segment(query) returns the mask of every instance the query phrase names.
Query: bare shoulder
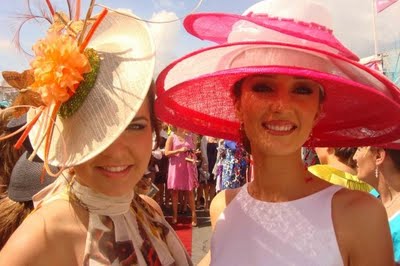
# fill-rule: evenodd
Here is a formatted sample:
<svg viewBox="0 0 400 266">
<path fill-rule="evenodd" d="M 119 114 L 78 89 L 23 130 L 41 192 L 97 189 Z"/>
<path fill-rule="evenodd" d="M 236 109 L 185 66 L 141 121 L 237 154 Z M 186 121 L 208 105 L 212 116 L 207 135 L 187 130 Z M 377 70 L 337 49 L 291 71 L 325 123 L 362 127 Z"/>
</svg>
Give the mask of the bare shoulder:
<svg viewBox="0 0 400 266">
<path fill-rule="evenodd" d="M 139 194 L 140 197 L 148 204 L 154 209 L 158 212 L 157 213 L 161 215 L 162 217 L 163 215 L 163 213 L 161 208 L 157 202 L 155 200 L 148 196 L 147 195 Z"/>
<path fill-rule="evenodd" d="M 241 188 L 237 188 L 235 189 L 230 189 L 224 190 L 218 193 L 213 199 L 210 205 L 210 216 L 212 227 L 213 231 L 218 218 L 223 211 L 229 204 L 238 193 L 239 192 Z"/>
<path fill-rule="evenodd" d="M 365 226 L 367 227 L 370 222 L 377 222 L 382 220 L 387 222 L 387 217 L 385 209 L 383 205 L 380 200 L 365 192 L 345 189 L 340 189 L 335 195 L 333 201 L 334 206 L 336 211 L 340 213 L 340 216 L 344 219 L 351 219 L 350 223 L 357 221 L 365 221 L 358 226 L 362 227 Z"/>
<path fill-rule="evenodd" d="M 69 219 L 70 206 L 67 201 L 59 200 L 42 207 L 29 215 L 14 233 L 1 251 L 0 256 L 0 265 L 48 265 L 51 260 L 57 261 L 57 257 L 60 251 L 68 246 L 70 229 L 68 229 L 70 224 Z M 59 244 L 62 239 L 62 245 Z"/>
<path fill-rule="evenodd" d="M 386 211 L 383 205 L 379 200 L 368 193 L 359 191 L 353 191 L 346 189 L 342 189 L 335 194 L 333 201 L 333 220 L 336 234 L 342 255 L 350 265 L 393 265 L 393 250 Z M 359 243 L 363 243 L 361 246 Z"/>
</svg>

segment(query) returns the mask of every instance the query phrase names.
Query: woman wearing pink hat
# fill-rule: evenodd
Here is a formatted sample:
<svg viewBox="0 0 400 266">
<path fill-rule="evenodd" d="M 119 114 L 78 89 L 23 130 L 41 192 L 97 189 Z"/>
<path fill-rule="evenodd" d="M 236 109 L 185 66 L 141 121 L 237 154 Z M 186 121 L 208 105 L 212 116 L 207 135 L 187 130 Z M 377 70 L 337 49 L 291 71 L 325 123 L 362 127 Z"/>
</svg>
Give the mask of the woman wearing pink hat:
<svg viewBox="0 0 400 266">
<path fill-rule="evenodd" d="M 158 91 L 156 110 L 162 120 L 201 134 L 227 139 L 241 139 L 252 156 L 254 180 L 240 188 L 221 192 L 214 198 L 210 209 L 213 232 L 210 253 L 211 265 L 393 265 L 393 251 L 385 211 L 381 203 L 366 193 L 348 190 L 317 178 L 307 171 L 301 159 L 301 146 L 321 146 L 342 147 L 393 140 L 400 129 L 397 119 L 400 114 L 400 92 L 388 79 L 356 62 L 357 57 L 337 40 L 328 26 L 329 15 L 323 7 L 311 1 L 268 0 L 254 5 L 242 15 L 210 13 L 188 15 L 183 24 L 190 33 L 202 39 L 214 41 L 220 44 L 196 51 L 173 62 L 161 73 L 156 83 Z"/>
</svg>

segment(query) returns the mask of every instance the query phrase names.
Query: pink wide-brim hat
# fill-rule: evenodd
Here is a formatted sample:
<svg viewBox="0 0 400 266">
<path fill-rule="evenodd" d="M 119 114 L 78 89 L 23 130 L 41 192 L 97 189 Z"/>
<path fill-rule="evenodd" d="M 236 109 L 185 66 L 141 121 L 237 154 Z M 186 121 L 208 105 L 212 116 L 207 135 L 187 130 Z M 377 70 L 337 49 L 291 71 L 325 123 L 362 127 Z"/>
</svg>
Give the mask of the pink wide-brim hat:
<svg viewBox="0 0 400 266">
<path fill-rule="evenodd" d="M 325 95 L 320 116 L 312 132 L 312 145 L 325 147 L 364 146 L 394 141 L 400 132 L 400 104 L 400 93 L 397 87 L 386 77 L 352 60 L 332 52 L 288 43 L 260 42 L 234 42 L 199 50 L 175 61 L 161 72 L 156 82 L 157 92 L 156 111 L 160 119 L 171 124 L 184 128 L 199 134 L 234 140 L 239 140 L 239 122 L 235 115 L 232 94 L 232 87 L 238 81 L 250 75 L 272 75 L 279 74 L 303 77 L 313 80 L 322 86 Z"/>
<path fill-rule="evenodd" d="M 389 143 L 387 143 L 376 145 L 374 146 L 381 148 L 395 150 L 400 150 L 400 139 L 398 139 Z"/>
<path fill-rule="evenodd" d="M 333 34 L 331 25 L 332 23 L 329 12 L 321 5 L 309 0 L 293 2 L 293 0 L 269 0 L 256 3 L 245 11 L 242 15 L 223 13 L 200 13 L 188 15 L 184 21 L 184 28 L 191 34 L 203 40 L 211 41 L 220 44 L 238 41 L 235 35 L 232 35 L 232 31 L 235 27 L 239 29 L 239 41 L 265 41 L 280 42 L 284 39 L 290 38 L 290 42 L 305 46 L 329 51 L 357 61 L 359 60 L 358 56 L 345 47 Z M 263 39 L 263 35 L 255 34 L 251 31 L 244 36 L 240 29 L 244 27 L 250 27 L 255 30 L 259 31 L 263 31 L 268 35 L 268 39 Z"/>
</svg>

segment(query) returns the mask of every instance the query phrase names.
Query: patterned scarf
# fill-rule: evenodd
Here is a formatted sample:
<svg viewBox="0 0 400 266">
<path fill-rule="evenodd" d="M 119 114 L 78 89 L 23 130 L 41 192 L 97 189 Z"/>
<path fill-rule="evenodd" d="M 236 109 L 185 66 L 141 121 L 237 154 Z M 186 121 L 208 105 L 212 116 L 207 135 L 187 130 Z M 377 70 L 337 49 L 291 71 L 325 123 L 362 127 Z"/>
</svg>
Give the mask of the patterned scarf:
<svg viewBox="0 0 400 266">
<path fill-rule="evenodd" d="M 69 185 L 65 182 L 63 191 L 69 195 L 69 200 L 75 200 L 89 212 L 89 220 L 84 259 L 84 265 L 193 265 L 184 247 L 174 231 L 166 221 L 159 213 L 136 194 L 132 193 L 119 197 L 111 197 L 95 192 L 89 188 L 82 185 L 76 181 L 72 181 Z M 60 189 L 52 189 L 52 191 L 60 191 Z"/>
</svg>

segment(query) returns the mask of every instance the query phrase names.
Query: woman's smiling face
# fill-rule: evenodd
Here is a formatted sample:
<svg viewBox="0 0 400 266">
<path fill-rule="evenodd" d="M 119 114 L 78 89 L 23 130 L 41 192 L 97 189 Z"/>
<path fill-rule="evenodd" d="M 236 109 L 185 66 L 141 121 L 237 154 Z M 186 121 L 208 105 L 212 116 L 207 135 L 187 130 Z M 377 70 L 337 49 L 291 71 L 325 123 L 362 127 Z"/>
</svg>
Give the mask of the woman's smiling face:
<svg viewBox="0 0 400 266">
<path fill-rule="evenodd" d="M 246 77 L 242 82 L 240 98 L 236 100 L 235 107 L 238 118 L 243 123 L 245 132 L 251 144 L 252 153 L 257 149 L 261 152 L 276 155 L 283 155 L 298 151 L 307 139 L 314 125 L 320 109 L 320 100 L 321 86 L 317 83 L 309 79 L 284 75 L 258 75 Z"/>
<path fill-rule="evenodd" d="M 149 106 L 149 101 L 145 100 L 135 117 L 123 133 L 104 151 L 92 159 L 80 165 L 75 166 L 76 179 L 82 184 L 91 188 L 95 191 L 110 196 L 121 196 L 133 191 L 134 187 L 142 177 L 148 165 L 152 149 L 152 129 Z"/>
</svg>

